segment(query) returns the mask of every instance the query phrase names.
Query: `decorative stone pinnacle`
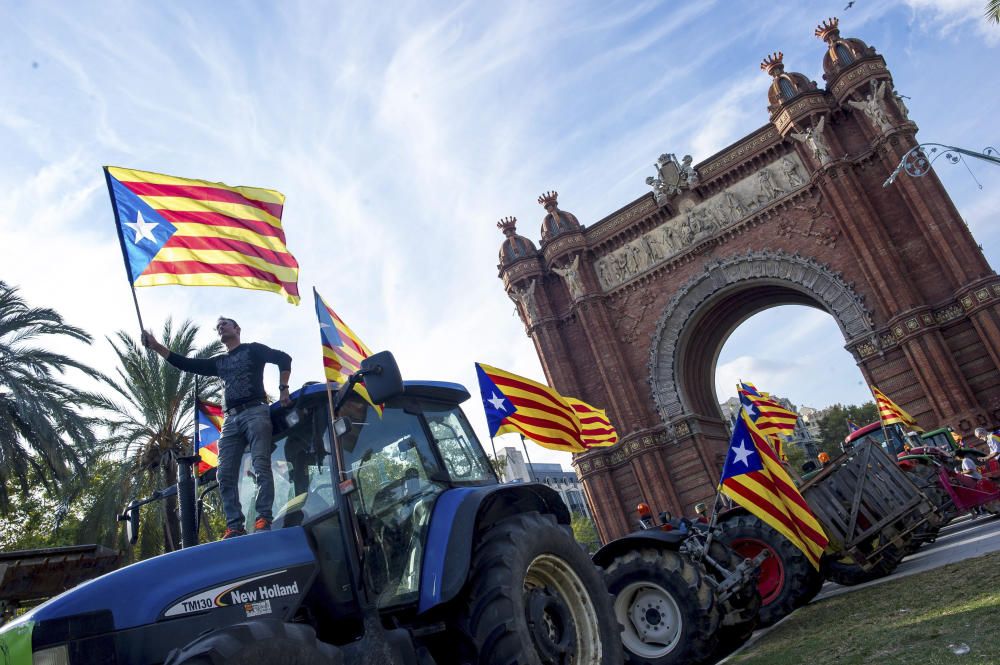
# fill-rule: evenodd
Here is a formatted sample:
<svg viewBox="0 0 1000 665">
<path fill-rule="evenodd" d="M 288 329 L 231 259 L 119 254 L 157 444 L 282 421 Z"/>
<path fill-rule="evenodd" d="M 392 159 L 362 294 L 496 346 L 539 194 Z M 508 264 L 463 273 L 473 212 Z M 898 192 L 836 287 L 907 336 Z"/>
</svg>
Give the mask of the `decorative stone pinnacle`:
<svg viewBox="0 0 1000 665">
<path fill-rule="evenodd" d="M 546 210 L 550 205 L 557 208 L 557 202 L 558 192 L 554 191 L 548 191 L 541 195 L 538 199 L 538 203 L 542 205 Z"/>
<path fill-rule="evenodd" d="M 777 51 L 763 59 L 761 63 L 760 68 L 772 76 L 776 77 L 783 73 L 783 52 Z"/>
<path fill-rule="evenodd" d="M 815 35 L 826 42 L 830 43 L 839 37 L 839 19 L 836 17 L 831 17 L 821 23 L 815 30 Z"/>
<path fill-rule="evenodd" d="M 502 231 L 507 238 L 516 234 L 516 217 L 509 216 L 503 218 L 497 222 L 497 227 L 502 230 Z"/>
</svg>

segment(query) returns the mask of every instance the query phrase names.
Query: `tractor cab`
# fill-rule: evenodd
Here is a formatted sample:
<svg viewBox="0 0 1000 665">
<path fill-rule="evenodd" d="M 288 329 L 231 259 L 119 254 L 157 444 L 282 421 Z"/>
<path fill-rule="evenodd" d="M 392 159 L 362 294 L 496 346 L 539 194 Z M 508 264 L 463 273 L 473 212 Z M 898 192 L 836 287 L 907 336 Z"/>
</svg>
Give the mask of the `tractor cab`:
<svg viewBox="0 0 1000 665">
<path fill-rule="evenodd" d="M 293 396 L 296 405 L 289 411 L 275 410 L 275 430 L 271 460 L 275 491 L 272 531 L 319 521 L 336 506 L 335 491 L 353 494 L 352 506 L 359 526 L 370 538 L 362 564 L 380 610 L 418 599 L 423 558 L 432 511 L 438 497 L 451 488 L 496 485 L 498 480 L 470 425 L 458 405 L 470 396 L 461 385 L 437 382 L 405 382 L 402 394 L 377 408 L 353 392 L 340 404 L 335 422 L 343 457 L 343 474 L 334 478 L 329 400 L 324 384 L 308 386 Z M 254 507 L 256 484 L 249 452 L 241 460 L 239 495 L 250 526 L 257 516 Z M 342 561 L 343 555 L 333 555 L 331 560 Z"/>
</svg>

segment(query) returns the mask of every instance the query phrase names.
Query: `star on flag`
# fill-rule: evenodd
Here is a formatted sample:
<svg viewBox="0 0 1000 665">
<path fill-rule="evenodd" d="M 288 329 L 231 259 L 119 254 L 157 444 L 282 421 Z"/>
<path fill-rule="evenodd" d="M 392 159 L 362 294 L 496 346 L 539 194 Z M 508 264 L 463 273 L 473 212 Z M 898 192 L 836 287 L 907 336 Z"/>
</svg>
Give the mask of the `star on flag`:
<svg viewBox="0 0 1000 665">
<path fill-rule="evenodd" d="M 156 243 L 157 241 L 152 231 L 155 227 L 159 225 L 158 222 L 147 222 L 142 216 L 141 211 L 136 210 L 137 218 L 136 222 L 124 222 L 124 225 L 129 227 L 135 231 L 135 237 L 134 241 L 137 245 L 143 239 Z"/>
</svg>

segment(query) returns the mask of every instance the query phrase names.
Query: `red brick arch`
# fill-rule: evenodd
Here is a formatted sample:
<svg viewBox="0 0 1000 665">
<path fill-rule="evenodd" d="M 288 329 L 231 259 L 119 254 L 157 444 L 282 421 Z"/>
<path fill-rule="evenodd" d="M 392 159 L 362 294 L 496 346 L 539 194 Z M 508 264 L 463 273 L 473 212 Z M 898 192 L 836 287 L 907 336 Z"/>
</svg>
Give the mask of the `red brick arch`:
<svg viewBox="0 0 1000 665">
<path fill-rule="evenodd" d="M 917 127 L 894 95 L 892 79 L 882 57 L 859 40 L 847 40 L 857 48 L 853 63 L 825 62 L 827 85 L 821 90 L 799 74 L 783 74 L 796 84 L 790 99 L 772 82 L 768 124 L 698 164 L 662 154 L 649 192 L 590 225 L 559 209 L 556 192 L 546 192 L 540 247 L 516 233 L 512 219 L 504 220 L 499 274 L 531 337 L 551 386 L 607 410 L 622 439 L 615 448 L 590 451 L 573 459 L 603 538 L 615 538 L 633 529 L 635 504 L 642 499 L 658 510 L 689 513 L 695 504 L 712 498 L 728 435 L 716 402 L 712 377 L 721 345 L 738 324 L 756 312 L 780 304 L 801 304 L 823 309 L 835 319 L 860 371 L 929 428 L 947 423 L 968 434 L 976 425 L 1000 426 L 1000 282 L 936 176 L 901 177 L 889 188 L 882 184 L 916 140 Z M 885 92 L 879 114 L 870 114 L 860 101 L 877 89 Z"/>
</svg>

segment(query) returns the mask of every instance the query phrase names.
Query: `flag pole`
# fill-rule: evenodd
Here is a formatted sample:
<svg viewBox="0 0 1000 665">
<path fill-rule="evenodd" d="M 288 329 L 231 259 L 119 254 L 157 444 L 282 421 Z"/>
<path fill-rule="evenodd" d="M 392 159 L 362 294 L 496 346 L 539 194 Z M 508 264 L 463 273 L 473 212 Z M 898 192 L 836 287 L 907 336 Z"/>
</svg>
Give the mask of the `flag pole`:
<svg viewBox="0 0 1000 665">
<path fill-rule="evenodd" d="M 497 471 L 496 467 L 499 463 L 498 455 L 495 444 L 495 439 L 492 435 L 490 438 L 493 453 L 494 465 L 494 471 Z M 497 473 L 498 477 L 501 474 Z M 503 482 L 503 479 L 500 480 Z"/>
<path fill-rule="evenodd" d="M 535 474 L 534 473 L 533 466 L 527 449 L 526 440 L 523 434 L 519 433 L 524 451 L 526 460 L 528 464 L 529 472 L 529 482 L 538 482 L 534 478 Z"/>
<path fill-rule="evenodd" d="M 870 384 L 869 385 L 875 404 L 879 418 L 880 424 L 883 434 L 885 445 L 887 451 L 891 449 L 891 443 L 882 413 L 882 411 L 878 397 L 873 390 L 874 386 Z"/>
<path fill-rule="evenodd" d="M 135 289 L 133 277 L 131 273 L 131 267 L 123 234 L 122 225 L 119 211 L 114 194 L 112 179 L 106 165 L 104 171 L 114 214 L 116 225 L 116 229 L 123 256 L 124 263 L 137 316 L 141 333 L 145 331 Z"/>
</svg>

